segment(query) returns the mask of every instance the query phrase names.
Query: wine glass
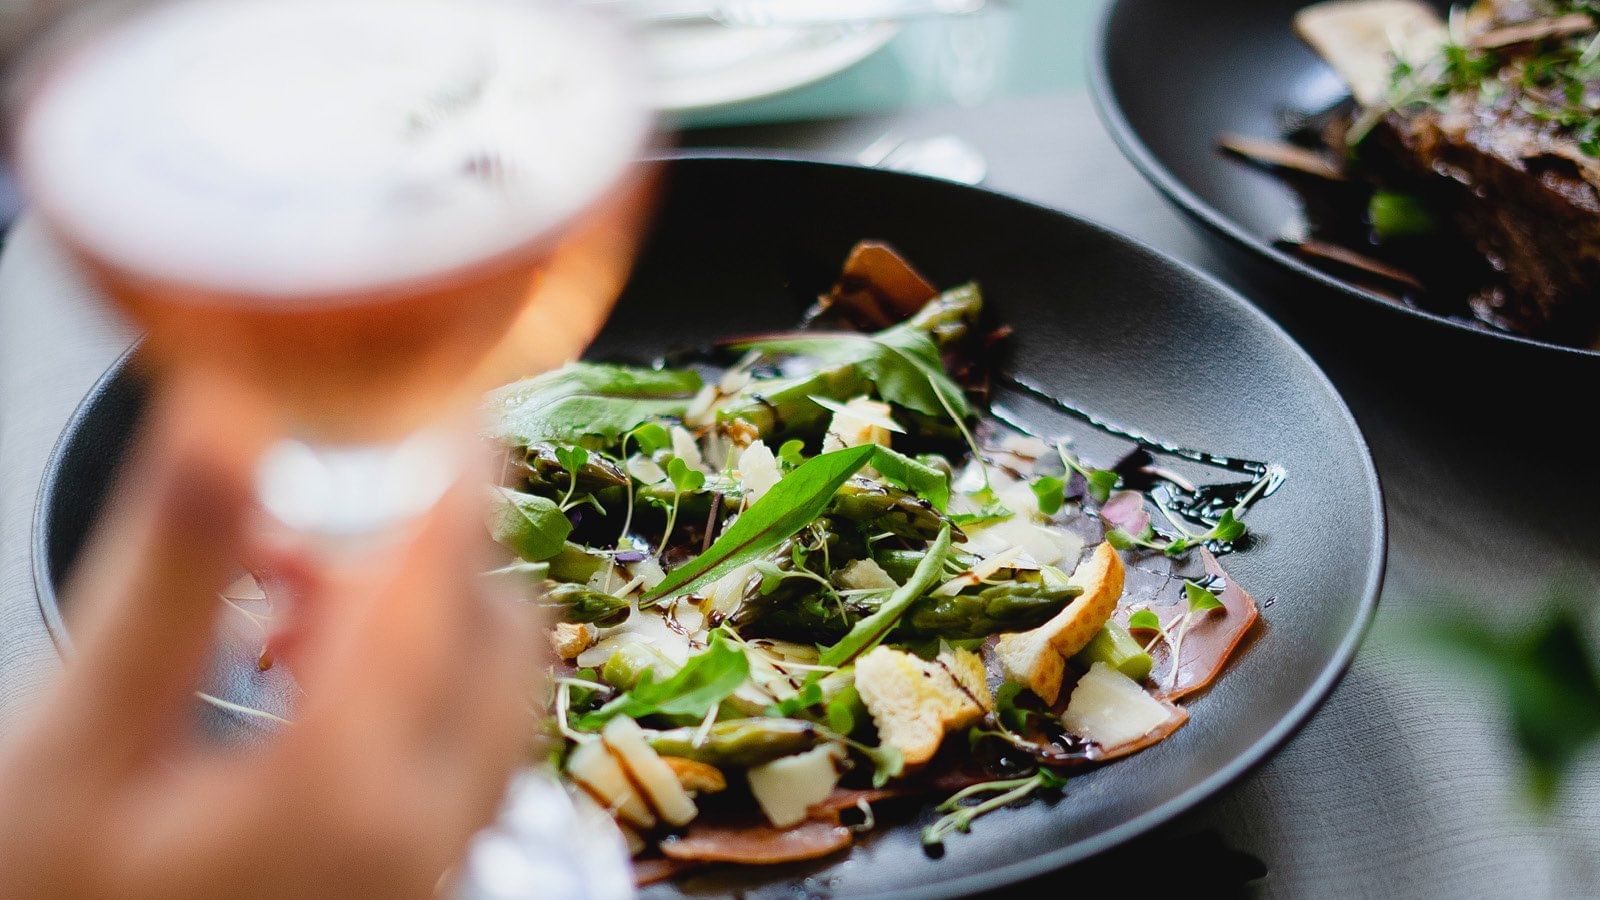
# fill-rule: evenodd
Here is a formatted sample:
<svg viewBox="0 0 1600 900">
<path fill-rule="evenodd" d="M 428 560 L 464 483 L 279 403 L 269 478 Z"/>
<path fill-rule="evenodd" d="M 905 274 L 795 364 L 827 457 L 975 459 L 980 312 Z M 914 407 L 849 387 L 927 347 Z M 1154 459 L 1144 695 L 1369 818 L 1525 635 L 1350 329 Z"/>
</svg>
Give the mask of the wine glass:
<svg viewBox="0 0 1600 900">
<path fill-rule="evenodd" d="M 170 0 L 80 19 L 35 54 L 24 83 L 13 150 L 21 182 L 47 227 L 147 336 L 142 354 L 158 373 L 232 379 L 281 415 L 284 438 L 262 459 L 258 489 L 264 508 L 301 533 L 341 537 L 372 535 L 427 508 L 459 471 L 461 444 L 436 424 L 469 404 L 490 378 L 570 360 L 592 338 L 613 303 L 629 265 L 650 179 L 634 162 L 651 139 L 653 123 L 622 36 L 578 6 L 539 0 Z"/>
</svg>

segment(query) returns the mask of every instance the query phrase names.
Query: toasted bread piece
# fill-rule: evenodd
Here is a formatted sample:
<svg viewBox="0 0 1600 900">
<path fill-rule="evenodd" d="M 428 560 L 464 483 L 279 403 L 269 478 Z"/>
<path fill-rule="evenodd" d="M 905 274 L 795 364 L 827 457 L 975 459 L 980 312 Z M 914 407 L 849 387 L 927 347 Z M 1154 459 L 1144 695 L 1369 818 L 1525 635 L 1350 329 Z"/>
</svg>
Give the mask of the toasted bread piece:
<svg viewBox="0 0 1600 900">
<path fill-rule="evenodd" d="M 856 665 L 856 688 L 877 726 L 882 742 L 899 750 L 906 765 L 926 763 L 933 756 L 948 731 L 968 726 L 994 704 L 984 681 L 982 661 L 974 652 L 944 648 L 936 659 L 929 662 L 911 654 L 880 645 L 859 659 Z"/>
<path fill-rule="evenodd" d="M 1047 703 L 1053 705 L 1059 694 L 1065 671 L 1065 660 L 1050 643 L 1049 636 L 1036 629 L 1028 632 L 1001 635 L 994 647 L 995 655 L 1007 679 L 1022 684 Z"/>
<path fill-rule="evenodd" d="M 1113 614 L 1123 591 L 1125 571 L 1120 555 L 1109 543 L 1101 543 L 1077 567 L 1069 580 L 1083 587 L 1083 593 L 1043 625 L 1031 631 L 1000 636 L 995 646 L 995 653 L 1007 678 L 1022 684 L 1048 703 L 1055 703 L 1063 679 L 1065 659 L 1082 650 Z"/>
<path fill-rule="evenodd" d="M 1125 569 L 1119 553 L 1108 543 L 1101 543 L 1079 564 L 1070 577 L 1071 582 L 1083 587 L 1083 593 L 1039 629 L 1050 635 L 1050 642 L 1062 657 L 1069 657 L 1081 650 L 1111 617 L 1124 589 Z"/>
</svg>

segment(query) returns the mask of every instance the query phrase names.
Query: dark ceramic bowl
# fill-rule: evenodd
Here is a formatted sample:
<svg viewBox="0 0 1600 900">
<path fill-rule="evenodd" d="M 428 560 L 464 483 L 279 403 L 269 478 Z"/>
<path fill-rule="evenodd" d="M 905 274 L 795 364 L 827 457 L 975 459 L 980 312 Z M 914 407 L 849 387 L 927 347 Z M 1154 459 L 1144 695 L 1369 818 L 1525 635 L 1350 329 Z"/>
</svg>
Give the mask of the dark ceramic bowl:
<svg viewBox="0 0 1600 900">
<path fill-rule="evenodd" d="M 1281 111 L 1314 112 L 1328 107 L 1348 93 L 1340 79 L 1292 30 L 1292 15 L 1311 0 L 1235 0 L 1225 3 L 1197 3 L 1186 0 L 1110 0 L 1102 15 L 1092 52 L 1091 81 L 1096 104 L 1110 133 L 1136 168 L 1213 240 L 1258 294 L 1279 299 L 1282 308 L 1325 304 L 1373 306 L 1382 311 L 1369 327 L 1388 330 L 1408 319 L 1423 325 L 1415 334 L 1471 365 L 1487 342 L 1537 349 L 1541 354 L 1600 360 L 1600 351 L 1563 345 L 1485 328 L 1466 319 L 1406 306 L 1306 262 L 1272 243 L 1301 209 L 1301 201 L 1281 177 L 1219 152 L 1218 139 L 1227 132 L 1268 138 L 1278 134 Z"/>
<path fill-rule="evenodd" d="M 1347 667 L 1374 609 L 1384 564 L 1385 536 L 1381 493 L 1364 441 L 1342 400 L 1316 366 L 1273 322 L 1220 283 L 1102 227 L 1003 195 L 908 175 L 812 162 L 724 157 L 673 161 L 658 222 L 623 301 L 594 350 L 598 356 L 641 358 L 723 336 L 788 327 L 834 276 L 849 247 L 864 235 L 891 241 L 939 284 L 978 279 L 995 318 L 1017 328 L 1001 366 L 1106 419 L 1168 441 L 1282 464 L 1289 474 L 1283 488 L 1249 515 L 1257 545 L 1227 561 L 1234 576 L 1264 602 L 1262 629 L 1215 687 L 1189 704 L 1193 719 L 1171 739 L 1129 759 L 1073 778 L 1061 800 L 993 813 L 931 860 L 919 845 L 917 829 L 932 812 L 867 837 L 850 853 L 827 861 L 651 889 L 652 896 L 752 888 L 759 892 L 945 896 L 998 887 L 1087 858 L 1140 834 L 1212 795 L 1266 757 L 1306 720 Z M 73 419 L 49 466 L 35 523 L 37 583 L 46 614 L 60 635 L 57 585 L 76 555 L 141 411 L 138 382 L 119 365 L 97 386 Z M 1045 405 L 1001 391 L 996 401 L 1042 436 L 1076 434 L 1091 460 L 1116 451 L 1109 439 Z M 272 705 L 279 687 L 259 680 L 247 652 L 222 660 L 227 697 Z"/>
</svg>

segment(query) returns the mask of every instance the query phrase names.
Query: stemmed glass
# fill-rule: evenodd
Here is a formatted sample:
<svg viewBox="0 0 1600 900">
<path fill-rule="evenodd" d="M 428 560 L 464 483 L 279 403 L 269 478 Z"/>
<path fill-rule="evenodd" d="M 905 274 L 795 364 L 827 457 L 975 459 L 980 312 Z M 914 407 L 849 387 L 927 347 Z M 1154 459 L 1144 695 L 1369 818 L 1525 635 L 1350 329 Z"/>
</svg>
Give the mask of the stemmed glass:
<svg viewBox="0 0 1600 900">
<path fill-rule="evenodd" d="M 49 230 L 147 337 L 140 356 L 156 376 L 227 379 L 279 416 L 283 438 L 261 461 L 257 491 L 264 509 L 329 553 L 362 546 L 428 508 L 463 469 L 466 442 L 449 426 L 493 380 L 543 369 L 576 356 L 601 327 L 630 265 L 650 179 L 635 163 L 654 130 L 624 39 L 577 6 L 543 0 L 173 0 L 90 9 L 42 45 L 22 69 L 11 152 L 24 189 Z M 600 865 L 570 883 L 592 888 L 626 876 L 619 836 L 588 828 L 554 785 L 529 772 L 514 785 L 506 817 L 477 843 L 461 888 L 480 897 L 549 872 Z M 553 858 L 551 832 L 585 852 Z"/>
<path fill-rule="evenodd" d="M 281 413 L 284 438 L 262 461 L 258 488 L 264 508 L 301 533 L 349 537 L 372 534 L 429 506 L 458 471 L 458 446 L 433 425 L 512 365 L 525 371 L 575 356 L 603 322 L 630 261 L 647 179 L 635 165 L 653 126 L 620 35 L 577 7 L 543 0 L 179 0 L 122 7 L 79 20 L 36 55 L 25 82 L 13 152 L 23 185 L 48 228 L 147 336 L 143 354 L 157 370 L 236 380 Z M 509 332 L 533 338 L 530 343 L 506 344 Z"/>
</svg>

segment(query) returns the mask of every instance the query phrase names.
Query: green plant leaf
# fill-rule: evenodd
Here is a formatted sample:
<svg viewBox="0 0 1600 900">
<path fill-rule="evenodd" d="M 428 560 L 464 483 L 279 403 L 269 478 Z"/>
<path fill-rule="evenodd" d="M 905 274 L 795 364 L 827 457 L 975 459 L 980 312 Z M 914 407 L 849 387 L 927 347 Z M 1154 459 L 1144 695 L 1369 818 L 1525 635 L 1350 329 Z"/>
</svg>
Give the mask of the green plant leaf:
<svg viewBox="0 0 1600 900">
<path fill-rule="evenodd" d="M 787 718 L 795 717 L 808 710 L 823 703 L 823 696 L 820 684 L 811 682 L 804 685 L 792 695 L 770 706 L 766 712 L 770 716 Z"/>
<path fill-rule="evenodd" d="M 1147 608 L 1138 610 L 1130 615 L 1127 626 L 1131 630 L 1161 631 L 1162 627 L 1159 617 L 1151 610 Z"/>
<path fill-rule="evenodd" d="M 985 487 L 969 495 L 982 505 L 977 512 L 953 514 L 949 517 L 952 523 L 959 527 L 987 522 L 1003 520 L 1012 517 L 1015 513 L 1001 502 L 991 488 Z"/>
<path fill-rule="evenodd" d="M 758 560 L 753 565 L 761 577 L 758 592 L 764 596 L 770 594 L 789 574 L 772 561 L 768 560 Z"/>
<path fill-rule="evenodd" d="M 705 485 L 705 476 L 703 472 L 689 467 L 681 458 L 673 457 L 668 462 L 666 470 L 669 479 L 677 491 L 681 493 L 691 493 L 699 491 Z"/>
<path fill-rule="evenodd" d="M 572 525 L 555 501 L 498 486 L 492 493 L 488 525 L 494 540 L 531 562 L 549 559 L 561 552 Z"/>
<path fill-rule="evenodd" d="M 1064 502 L 1065 482 L 1061 477 L 1046 475 L 1034 480 L 1030 485 L 1031 490 L 1036 496 L 1040 512 L 1047 516 L 1053 515 L 1060 510 Z"/>
<path fill-rule="evenodd" d="M 1593 599 L 1579 597 L 1571 588 L 1561 588 L 1545 599 L 1539 613 L 1508 626 L 1494 627 L 1481 617 L 1461 611 L 1416 623 L 1410 639 L 1471 668 L 1498 692 L 1505 708 L 1510 736 L 1520 758 L 1529 798 L 1537 811 L 1550 811 L 1572 766 L 1600 741 L 1600 655 L 1589 638 L 1581 609 L 1593 607 Z"/>
<path fill-rule="evenodd" d="M 705 552 L 668 573 L 666 578 L 641 598 L 647 601 L 687 593 L 770 550 L 811 522 L 824 510 L 840 486 L 872 457 L 875 447 L 868 445 L 826 453 L 814 457 L 786 475 L 734 521 Z"/>
<path fill-rule="evenodd" d="M 1101 469 L 1090 469 L 1084 473 L 1087 485 L 1087 493 L 1098 503 L 1105 503 L 1120 480 L 1119 476 L 1113 471 Z"/>
<path fill-rule="evenodd" d="M 707 714 L 742 685 L 749 676 L 749 663 L 743 651 L 725 639 L 721 628 L 711 632 L 710 644 L 705 651 L 688 659 L 684 666 L 664 681 L 656 682 L 647 668 L 632 688 L 593 712 L 578 719 L 578 727 L 592 731 L 616 715 L 625 715 L 635 719 L 651 715 L 664 716 L 680 724 L 701 722 Z"/>
<path fill-rule="evenodd" d="M 555 446 L 554 454 L 558 462 L 568 474 L 575 477 L 577 473 L 587 462 L 589 458 L 589 453 L 585 448 L 574 445 Z"/>
<path fill-rule="evenodd" d="M 1190 612 L 1199 613 L 1215 609 L 1223 608 L 1224 605 L 1213 592 L 1192 581 L 1185 582 L 1185 594 Z"/>
<path fill-rule="evenodd" d="M 803 452 L 804 444 L 800 439 L 789 439 L 782 444 L 777 453 L 778 459 L 789 469 L 795 469 L 806 460 Z"/>
<path fill-rule="evenodd" d="M 927 415 L 946 416 L 946 407 L 959 418 L 971 417 L 972 410 L 963 393 L 944 371 L 937 347 L 925 333 L 914 328 L 895 326 L 873 335 L 847 334 L 811 335 L 792 335 L 731 345 L 736 349 L 816 357 L 823 366 L 856 366 L 874 385 L 877 393 L 883 400 Z"/>
<path fill-rule="evenodd" d="M 540 442 L 577 443 L 588 437 L 613 442 L 652 419 L 683 416 L 702 379 L 692 370 L 651 369 L 579 362 L 501 388 L 488 395 L 484 406 L 491 419 L 490 435 L 511 445 L 525 447 Z"/>
<path fill-rule="evenodd" d="M 1042 713 L 1017 705 L 1017 699 L 1026 688 L 1021 684 L 1008 681 L 1000 686 L 994 694 L 995 711 L 1001 725 L 1018 736 L 1026 733 L 1030 718 L 1042 717 Z"/>
<path fill-rule="evenodd" d="M 819 664 L 829 667 L 843 667 L 877 645 L 895 626 L 910 606 L 933 586 L 943 573 L 943 565 L 951 544 L 951 533 L 949 525 L 944 525 L 909 579 L 892 593 L 876 612 L 859 620 L 843 638 L 820 653 Z"/>
<path fill-rule="evenodd" d="M 878 446 L 871 464 L 884 480 L 897 487 L 914 493 L 934 506 L 939 512 L 944 513 L 948 507 L 950 492 L 949 479 L 945 472 L 886 447 Z"/>
<path fill-rule="evenodd" d="M 1242 537 L 1247 531 L 1245 524 L 1237 519 L 1233 510 L 1229 509 L 1224 511 L 1217 522 L 1207 534 L 1205 538 L 1223 543 L 1231 543 Z"/>
<path fill-rule="evenodd" d="M 654 422 L 647 422 L 633 429 L 629 434 L 642 453 L 648 456 L 671 446 L 671 437 L 667 429 L 658 423 Z"/>
</svg>

